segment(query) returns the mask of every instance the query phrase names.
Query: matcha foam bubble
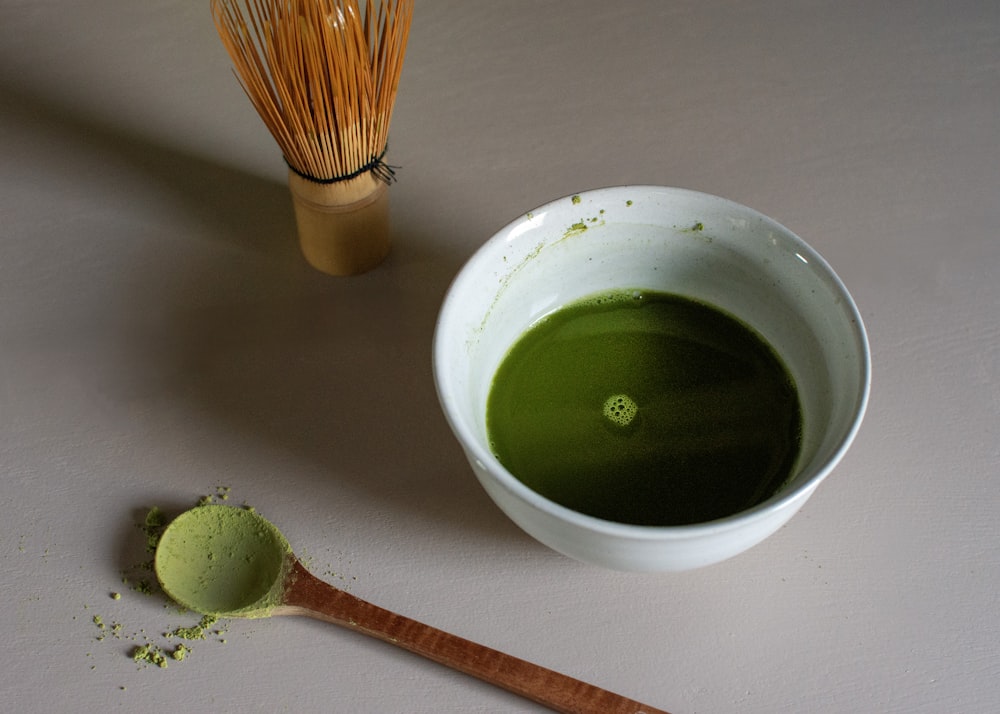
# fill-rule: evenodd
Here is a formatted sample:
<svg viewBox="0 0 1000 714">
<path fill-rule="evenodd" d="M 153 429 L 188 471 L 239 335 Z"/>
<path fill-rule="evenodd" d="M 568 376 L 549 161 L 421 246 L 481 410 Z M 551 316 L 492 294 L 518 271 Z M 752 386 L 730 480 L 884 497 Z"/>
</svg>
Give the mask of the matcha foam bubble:
<svg viewBox="0 0 1000 714">
<path fill-rule="evenodd" d="M 638 413 L 638 406 L 635 401 L 625 394 L 618 394 L 610 396 L 604 403 L 603 408 L 603 415 L 614 424 L 621 427 L 629 426 L 633 421 Z"/>
</svg>

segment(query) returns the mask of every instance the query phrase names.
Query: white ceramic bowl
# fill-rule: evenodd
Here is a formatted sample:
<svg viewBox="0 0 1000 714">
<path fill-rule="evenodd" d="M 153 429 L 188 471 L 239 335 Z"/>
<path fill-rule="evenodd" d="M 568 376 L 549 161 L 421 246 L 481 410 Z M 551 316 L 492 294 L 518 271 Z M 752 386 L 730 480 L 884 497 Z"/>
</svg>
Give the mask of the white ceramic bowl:
<svg viewBox="0 0 1000 714">
<path fill-rule="evenodd" d="M 555 550 L 582 561 L 619 570 L 677 571 L 713 564 L 747 550 L 777 530 L 797 512 L 846 452 L 862 421 L 870 387 L 870 352 L 861 318 L 843 283 L 816 252 L 785 227 L 753 210 L 718 197 L 685 190 L 651 186 L 624 186 L 595 190 L 560 199 L 522 215 L 488 240 L 461 269 L 446 295 L 436 326 L 433 349 L 435 379 L 441 406 L 479 481 L 498 506 L 526 532 Z M 606 289 L 636 287 L 688 296 L 715 305 L 753 327 L 782 357 L 798 388 L 803 420 L 801 451 L 786 487 L 760 505 L 723 519 L 683 526 L 650 527 L 611 522 L 569 510 L 531 490 L 503 467 L 490 450 L 485 421 L 487 397 L 495 371 L 511 345 L 537 319 L 573 300 Z"/>
</svg>

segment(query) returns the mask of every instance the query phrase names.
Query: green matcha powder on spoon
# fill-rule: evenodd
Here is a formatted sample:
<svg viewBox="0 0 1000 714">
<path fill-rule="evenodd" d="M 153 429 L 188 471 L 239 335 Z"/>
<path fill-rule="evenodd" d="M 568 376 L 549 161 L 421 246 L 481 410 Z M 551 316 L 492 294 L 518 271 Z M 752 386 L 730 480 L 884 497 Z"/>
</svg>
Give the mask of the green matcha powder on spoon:
<svg viewBox="0 0 1000 714">
<path fill-rule="evenodd" d="M 280 615 L 305 615 L 360 631 L 515 693 L 557 711 L 576 714 L 667 714 L 662 710 L 656 709 L 575 679 L 437 629 L 366 602 L 311 575 L 295 556 L 288 541 L 274 525 L 253 510 L 223 505 L 202 505 L 179 515 L 163 532 L 155 553 L 155 572 L 165 592 L 180 605 L 202 614 L 228 618 L 261 618 Z"/>
</svg>

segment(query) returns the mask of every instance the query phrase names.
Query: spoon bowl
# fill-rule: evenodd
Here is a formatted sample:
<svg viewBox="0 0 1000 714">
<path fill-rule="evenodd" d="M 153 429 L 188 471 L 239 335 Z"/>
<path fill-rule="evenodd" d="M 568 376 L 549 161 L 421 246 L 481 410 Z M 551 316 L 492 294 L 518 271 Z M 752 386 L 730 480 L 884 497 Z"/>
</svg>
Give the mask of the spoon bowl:
<svg viewBox="0 0 1000 714">
<path fill-rule="evenodd" d="M 162 587 L 172 599 L 199 613 L 228 617 L 257 618 L 270 616 L 281 603 L 287 571 L 293 566 L 294 558 L 290 544 L 276 527 L 257 513 L 248 509 L 214 505 L 207 505 L 187 511 L 176 518 L 163 533 L 155 553 L 155 569 Z"/>
<path fill-rule="evenodd" d="M 392 644 L 525 697 L 556 711 L 571 714 L 667 714 L 660 710 L 386 610 L 336 588 L 308 572 L 294 554 L 289 542 L 274 525 L 253 510 L 223 505 L 203 505 L 187 511 L 171 522 L 162 534 L 155 553 L 155 571 L 162 588 L 174 601 L 198 613 L 228 618 L 260 618 L 281 615 L 304 615 L 343 626 Z"/>
</svg>

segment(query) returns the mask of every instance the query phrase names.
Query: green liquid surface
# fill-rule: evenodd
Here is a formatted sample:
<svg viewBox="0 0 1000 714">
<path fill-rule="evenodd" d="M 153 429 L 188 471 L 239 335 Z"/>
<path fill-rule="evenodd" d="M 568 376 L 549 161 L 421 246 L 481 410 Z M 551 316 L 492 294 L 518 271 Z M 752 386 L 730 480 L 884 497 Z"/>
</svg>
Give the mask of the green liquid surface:
<svg viewBox="0 0 1000 714">
<path fill-rule="evenodd" d="M 607 520 L 640 525 L 682 525 L 724 518 L 768 499 L 786 482 L 800 447 L 801 411 L 793 380 L 772 348 L 753 330 L 724 312 L 694 300 L 664 293 L 630 290 L 604 293 L 564 306 L 536 323 L 515 342 L 495 373 L 487 404 L 487 429 L 494 454 L 513 475 L 538 493 L 574 510 Z"/>
</svg>

